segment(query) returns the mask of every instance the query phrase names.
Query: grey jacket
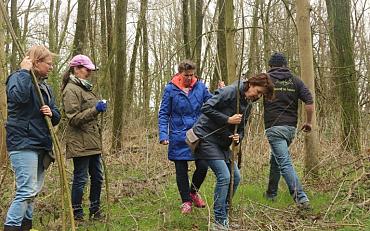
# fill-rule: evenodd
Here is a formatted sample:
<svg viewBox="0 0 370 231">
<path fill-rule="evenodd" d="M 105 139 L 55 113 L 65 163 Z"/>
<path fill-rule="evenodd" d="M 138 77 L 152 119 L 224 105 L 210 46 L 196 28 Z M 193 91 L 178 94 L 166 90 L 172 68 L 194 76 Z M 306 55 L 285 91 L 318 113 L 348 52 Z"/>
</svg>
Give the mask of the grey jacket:
<svg viewBox="0 0 370 231">
<path fill-rule="evenodd" d="M 245 81 L 240 84 L 239 92 L 235 84 L 216 90 L 214 96 L 207 101 L 202 107 L 201 111 L 202 113 L 195 125 L 193 127 L 195 134 L 202 138 L 195 156 L 198 159 L 219 159 L 228 160 L 230 154 L 229 147 L 233 141 L 228 137 L 234 133 L 235 126 L 227 123 L 229 117 L 236 114 L 236 103 L 237 93 L 240 94 L 240 109 L 239 113 L 243 115 L 242 121 L 239 125 L 237 131 L 240 136 L 240 140 L 242 140 L 244 135 L 244 129 L 251 110 L 251 103 L 245 99 L 243 88 L 247 81 Z M 208 135 L 213 132 L 214 134 Z"/>
</svg>

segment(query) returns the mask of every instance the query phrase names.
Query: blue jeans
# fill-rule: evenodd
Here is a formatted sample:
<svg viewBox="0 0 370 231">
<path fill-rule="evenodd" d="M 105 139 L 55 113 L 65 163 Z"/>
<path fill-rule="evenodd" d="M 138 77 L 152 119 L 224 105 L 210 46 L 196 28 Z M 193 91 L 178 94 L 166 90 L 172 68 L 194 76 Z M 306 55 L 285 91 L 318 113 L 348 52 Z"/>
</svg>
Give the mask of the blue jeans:
<svg viewBox="0 0 370 231">
<path fill-rule="evenodd" d="M 227 200 L 229 192 L 230 178 L 230 163 L 228 163 L 224 160 L 207 160 L 209 166 L 212 170 L 217 178 L 216 182 L 216 186 L 214 192 L 214 209 L 215 221 L 220 224 L 224 224 L 227 219 L 227 208 L 228 210 Z M 239 184 L 240 180 L 240 172 L 235 162 L 234 171 L 234 179 L 233 192 L 235 193 Z"/>
<path fill-rule="evenodd" d="M 308 198 L 304 191 L 294 168 L 292 162 L 289 151 L 289 146 L 294 138 L 296 128 L 291 126 L 274 126 L 266 129 L 266 135 L 271 147 L 270 170 L 269 180 L 267 192 L 266 192 L 268 197 L 273 197 L 277 196 L 278 186 L 279 181 L 281 175 L 282 175 L 288 187 L 289 191 L 293 198 L 296 203 L 300 203 L 307 202 Z"/>
<path fill-rule="evenodd" d="M 90 189 L 90 197 L 89 195 L 90 203 L 90 214 L 94 214 L 99 211 L 100 207 L 100 197 L 103 179 L 103 176 L 101 160 L 101 155 L 99 154 L 97 155 L 78 157 L 73 158 L 74 170 L 73 175 L 72 194 L 71 192 L 73 212 L 75 217 L 82 218 L 83 214 L 82 201 L 84 188 L 87 182 L 89 173 L 91 182 Z"/>
<path fill-rule="evenodd" d="M 32 221 L 34 205 L 34 199 L 39 192 L 40 192 L 44 182 L 44 176 L 43 157 L 47 153 L 43 151 L 25 150 L 21 150 L 19 151 L 13 151 L 9 152 L 9 156 L 11 163 L 13 169 L 15 173 L 16 183 L 16 192 L 15 197 L 11 204 L 6 217 L 5 225 L 10 226 L 15 226 L 20 227 L 24 218 Z"/>
</svg>

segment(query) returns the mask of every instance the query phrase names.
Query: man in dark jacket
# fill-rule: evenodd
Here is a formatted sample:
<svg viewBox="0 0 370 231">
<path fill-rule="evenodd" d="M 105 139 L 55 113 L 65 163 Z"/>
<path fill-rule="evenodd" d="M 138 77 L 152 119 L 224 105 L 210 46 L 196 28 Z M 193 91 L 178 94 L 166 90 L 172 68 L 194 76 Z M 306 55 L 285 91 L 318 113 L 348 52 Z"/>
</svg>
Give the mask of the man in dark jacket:
<svg viewBox="0 0 370 231">
<path fill-rule="evenodd" d="M 8 113 L 6 125 L 7 141 L 7 148 L 12 167 L 14 170 L 16 181 L 16 192 L 15 197 L 11 204 L 7 214 L 4 227 L 4 231 L 19 230 L 32 230 L 33 206 L 35 197 L 41 190 L 44 180 L 45 171 L 44 160 L 52 149 L 52 141 L 44 116 L 50 117 L 53 125 L 58 124 L 61 118 L 60 113 L 55 104 L 54 97 L 49 86 L 44 81 L 47 77 L 48 72 L 52 70 L 52 59 L 53 55 L 48 49 L 43 46 L 34 46 L 28 52 L 21 64 L 21 69 L 11 74 L 6 81 L 7 105 Z M 34 70 L 45 104 L 42 107 L 33 84 L 30 70 Z"/>
<path fill-rule="evenodd" d="M 287 67 L 287 62 L 285 56 L 281 53 L 274 53 L 271 57 L 269 61 L 270 70 L 268 72 L 274 84 L 276 98 L 272 101 L 268 101 L 264 100 L 264 120 L 267 137 L 271 147 L 270 171 L 268 187 L 264 197 L 274 201 L 277 194 L 280 177 L 282 175 L 288 186 L 291 195 L 299 207 L 306 209 L 310 208 L 309 199 L 303 190 L 302 186 L 294 169 L 288 148 L 294 137 L 296 131 L 298 112 L 298 99 L 302 100 L 305 103 L 306 121 L 301 129 L 308 133 L 311 129 L 311 123 L 313 112 L 313 101 L 312 96 L 309 90 L 300 79 L 292 75 L 291 71 Z"/>
<path fill-rule="evenodd" d="M 238 90 L 235 84 L 216 90 L 215 95 L 204 104 L 201 109 L 201 115 L 193 128 L 195 134 L 202 139 L 194 156 L 199 160 L 206 160 L 216 177 L 216 186 L 214 192 L 214 205 L 215 225 L 214 229 L 219 230 L 228 230 L 227 207 L 227 199 L 229 190 L 230 178 L 230 146 L 234 141 L 237 145 L 244 135 L 244 129 L 251 110 L 252 102 L 263 96 L 270 100 L 273 96 L 273 85 L 267 74 L 263 73 L 252 77 L 242 83 Z M 240 179 L 239 170 L 235 162 L 234 169 L 234 189 L 234 193 L 238 186 Z M 239 113 L 237 111 L 237 95 L 240 94 Z M 234 132 L 235 125 L 239 125 L 236 135 Z"/>
</svg>

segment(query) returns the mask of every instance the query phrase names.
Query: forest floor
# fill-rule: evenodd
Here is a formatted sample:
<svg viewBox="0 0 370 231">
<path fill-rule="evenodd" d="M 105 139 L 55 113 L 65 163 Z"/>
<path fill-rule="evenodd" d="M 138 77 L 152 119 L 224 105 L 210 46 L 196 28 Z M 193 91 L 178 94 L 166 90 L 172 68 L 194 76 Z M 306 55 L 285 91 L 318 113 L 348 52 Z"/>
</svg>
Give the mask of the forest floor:
<svg viewBox="0 0 370 231">
<path fill-rule="evenodd" d="M 233 210 L 231 214 L 231 230 L 370 230 L 370 179 L 369 150 L 365 150 L 360 156 L 352 156 L 335 146 L 336 138 L 326 138 L 320 141 L 321 148 L 319 165 L 320 173 L 319 177 L 313 179 L 309 176 L 303 178 L 304 144 L 304 135 L 299 132 L 291 148 L 293 161 L 314 209 L 309 212 L 302 212 L 297 209 L 287 190 L 284 180 L 280 181 L 278 200 L 273 202 L 267 200 L 262 196 L 267 184 L 269 164 L 269 147 L 263 133 L 257 131 L 253 137 L 249 137 L 244 149 L 244 154 L 241 171 L 242 179 L 240 186 L 233 200 Z M 104 160 L 108 166 L 111 214 L 109 223 L 97 221 L 88 221 L 88 191 L 84 197 L 84 204 L 86 215 L 86 221 L 78 223 L 78 230 L 107 230 L 107 226 L 112 230 L 208 230 L 213 218 L 213 194 L 215 178 L 210 169 L 205 182 L 201 188 L 201 195 L 207 203 L 207 207 L 200 209 L 195 207 L 190 215 L 181 215 L 180 210 L 181 201 L 177 190 L 173 163 L 167 160 L 167 147 L 158 144 L 155 132 L 148 134 L 143 130 L 140 134 L 125 134 L 125 147 L 119 155 L 115 156 L 105 154 Z M 55 163 L 48 171 L 43 190 L 37 198 L 35 208 L 34 227 L 38 230 L 61 230 L 61 213 L 59 176 L 57 167 Z M 14 192 L 14 178 L 8 165 L 7 175 L 0 189 L 0 216 L 4 217 Z M 103 210 L 107 214 L 106 191 L 104 186 L 102 197 Z M 67 160 L 67 174 L 70 181 L 72 174 L 71 161 Z M 194 171 L 194 164 L 191 164 L 190 172 Z"/>
</svg>

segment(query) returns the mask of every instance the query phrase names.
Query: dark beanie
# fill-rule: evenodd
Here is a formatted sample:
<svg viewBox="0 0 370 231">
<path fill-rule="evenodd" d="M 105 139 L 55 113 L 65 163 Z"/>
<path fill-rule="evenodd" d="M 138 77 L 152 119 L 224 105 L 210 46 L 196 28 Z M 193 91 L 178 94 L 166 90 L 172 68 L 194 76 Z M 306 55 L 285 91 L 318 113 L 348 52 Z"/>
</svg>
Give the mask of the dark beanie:
<svg viewBox="0 0 370 231">
<path fill-rule="evenodd" d="M 277 52 L 275 52 L 271 57 L 268 64 L 270 65 L 268 66 L 274 67 L 278 67 L 287 66 L 287 61 L 283 53 Z"/>
</svg>

